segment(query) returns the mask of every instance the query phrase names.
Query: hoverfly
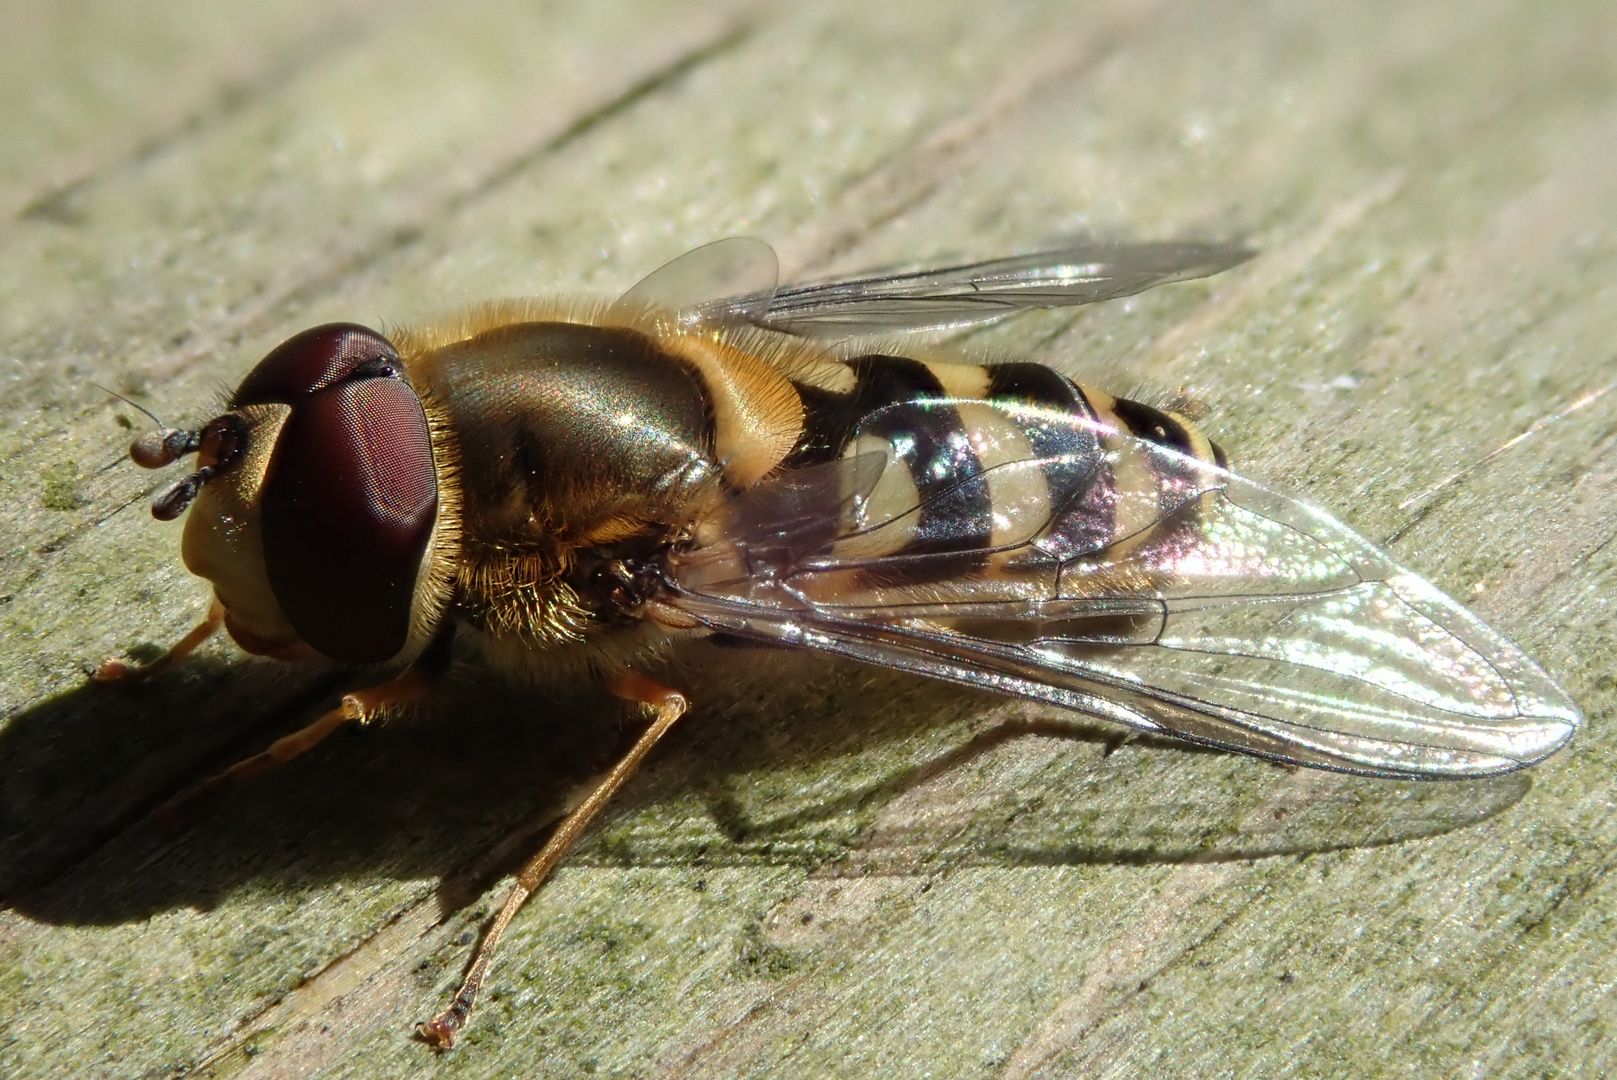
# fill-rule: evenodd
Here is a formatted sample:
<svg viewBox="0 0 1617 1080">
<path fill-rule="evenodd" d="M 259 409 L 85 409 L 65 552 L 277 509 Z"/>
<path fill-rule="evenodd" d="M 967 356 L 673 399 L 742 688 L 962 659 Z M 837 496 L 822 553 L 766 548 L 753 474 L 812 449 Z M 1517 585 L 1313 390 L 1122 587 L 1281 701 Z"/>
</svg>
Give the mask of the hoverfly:
<svg viewBox="0 0 1617 1080">
<path fill-rule="evenodd" d="M 333 730 L 417 698 L 448 666 L 452 642 L 509 671 L 571 662 L 656 714 L 644 735 L 521 872 L 449 1008 L 416 1030 L 429 1043 L 452 1046 L 513 915 L 688 705 L 644 672 L 672 642 L 708 634 L 823 652 L 1054 704 L 1142 730 L 1294 764 L 1388 777 L 1466 777 L 1515 770 L 1556 752 L 1580 726 L 1578 707 L 1521 651 L 1329 515 L 1230 473 L 1223 452 L 1184 416 L 1078 383 L 1035 362 L 974 363 L 930 348 L 893 346 L 903 333 L 989 322 L 1021 309 L 1089 303 L 1228 269 L 1250 252 L 1223 244 L 1090 245 L 946 268 L 776 288 L 776 255 L 760 241 L 732 237 L 684 255 L 610 303 L 492 303 L 435 326 L 383 334 L 354 324 L 319 325 L 274 348 L 242 381 L 225 412 L 196 431 L 158 430 L 133 442 L 134 462 L 155 469 L 195 452 L 197 470 L 155 500 L 153 514 L 166 521 L 185 511 L 184 564 L 215 586 L 210 616 L 159 661 L 140 669 L 109 659 L 96 674 L 111 682 L 161 671 L 222 626 L 245 651 L 277 658 L 405 664 L 398 678 L 347 694 L 338 708 L 211 781 L 228 781 L 307 751 Z"/>
</svg>

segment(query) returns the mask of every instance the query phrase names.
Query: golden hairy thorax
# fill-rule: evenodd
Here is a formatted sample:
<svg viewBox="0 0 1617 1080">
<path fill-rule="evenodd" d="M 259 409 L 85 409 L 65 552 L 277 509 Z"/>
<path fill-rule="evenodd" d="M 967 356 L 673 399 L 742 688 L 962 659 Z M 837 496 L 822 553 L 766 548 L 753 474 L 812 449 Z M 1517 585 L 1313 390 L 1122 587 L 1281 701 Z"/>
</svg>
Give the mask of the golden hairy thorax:
<svg viewBox="0 0 1617 1080">
<path fill-rule="evenodd" d="M 391 333 L 430 420 L 435 440 L 453 446 L 452 497 L 458 508 L 459 542 L 452 574 L 454 612 L 486 634 L 519 639 L 540 647 L 579 642 L 604 626 L 587 576 L 616 549 L 643 550 L 673 542 L 706 507 L 774 472 L 803 432 L 804 410 L 791 375 L 836 383 L 843 366 L 819 348 L 777 333 L 741 328 L 685 334 L 655 312 L 591 303 L 507 301 L 474 308 L 439 324 Z"/>
</svg>

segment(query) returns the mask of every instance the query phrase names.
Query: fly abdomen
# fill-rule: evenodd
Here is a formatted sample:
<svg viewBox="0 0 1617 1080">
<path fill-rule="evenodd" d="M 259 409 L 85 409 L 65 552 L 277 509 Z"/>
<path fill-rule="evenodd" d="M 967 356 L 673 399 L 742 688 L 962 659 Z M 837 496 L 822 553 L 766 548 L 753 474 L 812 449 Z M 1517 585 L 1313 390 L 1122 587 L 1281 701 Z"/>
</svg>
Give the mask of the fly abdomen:
<svg viewBox="0 0 1617 1080">
<path fill-rule="evenodd" d="M 1145 445 L 1168 448 L 1193 460 L 1219 463 L 1216 448 L 1184 417 L 1083 386 L 1046 366 L 1027 362 L 982 366 L 930 362 L 872 353 L 848 361 L 852 384 L 841 392 L 799 385 L 805 406 L 804 431 L 787 465 L 796 467 L 881 453 L 887 462 L 855 507 L 861 521 L 836 544 L 832 559 L 857 562 L 879 576 L 882 563 L 905 559 L 907 581 L 915 584 L 917 568 L 934 564 L 940 578 L 996 563 L 996 552 L 1033 549 L 1040 557 L 1062 562 L 1095 554 L 1119 542 L 1137 542 L 1180 503 L 1165 507 L 1162 471 L 1178 460 L 1149 452 Z"/>
<path fill-rule="evenodd" d="M 1120 428 L 1141 439 L 1207 462 L 1225 466 L 1222 451 L 1184 416 L 1126 398 L 1112 398 L 1110 410 Z"/>
<path fill-rule="evenodd" d="M 971 436 L 973 427 L 961 411 L 988 389 L 985 370 L 978 366 L 929 364 L 905 357 L 869 354 L 847 362 L 853 377 L 851 388 L 842 393 L 798 385 L 805 404 L 803 433 L 787 465 L 800 467 L 873 452 L 887 454 L 888 464 L 864 498 L 863 511 L 871 525 L 863 534 L 843 541 L 838 550 L 865 556 L 986 553 L 993 544 L 992 498 L 983 477 L 985 467 Z"/>
</svg>

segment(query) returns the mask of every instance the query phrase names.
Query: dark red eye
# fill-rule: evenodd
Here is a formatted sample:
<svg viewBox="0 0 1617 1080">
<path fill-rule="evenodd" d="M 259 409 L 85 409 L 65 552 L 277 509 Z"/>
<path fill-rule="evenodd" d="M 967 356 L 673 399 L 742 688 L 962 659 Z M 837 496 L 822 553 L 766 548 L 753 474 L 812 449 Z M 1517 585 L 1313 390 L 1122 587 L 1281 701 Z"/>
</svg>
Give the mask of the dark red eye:
<svg viewBox="0 0 1617 1080">
<path fill-rule="evenodd" d="M 407 642 L 415 585 L 436 515 L 437 488 L 427 422 L 418 397 L 403 376 L 390 344 L 372 331 L 348 324 L 307 330 L 271 352 L 246 379 L 237 394 L 238 405 L 277 400 L 292 405 L 292 412 L 280 434 L 262 490 L 262 524 L 266 569 L 272 589 L 289 622 L 307 643 L 323 654 L 348 663 L 380 662 L 397 654 Z"/>
<path fill-rule="evenodd" d="M 331 323 L 305 330 L 277 346 L 256 365 L 239 386 L 232 400 L 232 408 L 268 403 L 294 404 L 353 375 L 398 375 L 399 369 L 396 350 L 384 337 L 369 328 L 349 323 Z"/>
</svg>

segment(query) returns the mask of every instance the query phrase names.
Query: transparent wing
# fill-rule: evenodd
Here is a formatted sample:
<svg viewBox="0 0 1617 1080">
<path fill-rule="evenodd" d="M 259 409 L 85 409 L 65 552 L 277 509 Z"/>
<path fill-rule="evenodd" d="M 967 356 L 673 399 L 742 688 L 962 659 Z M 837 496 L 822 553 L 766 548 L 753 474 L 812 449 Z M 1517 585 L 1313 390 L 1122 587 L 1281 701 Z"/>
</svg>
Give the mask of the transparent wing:
<svg viewBox="0 0 1617 1080">
<path fill-rule="evenodd" d="M 779 265 L 775 251 L 765 242 L 750 237 L 730 237 L 706 244 L 676 258 L 644 278 L 619 298 L 620 305 L 659 307 L 676 313 L 682 322 L 693 323 L 714 320 L 762 321 L 766 316 L 778 281 Z"/>
<path fill-rule="evenodd" d="M 1254 252 L 1237 244 L 1207 243 L 1079 244 L 1038 253 L 947 267 L 778 287 L 778 260 L 771 246 L 752 238 L 732 237 L 697 248 L 663 266 L 625 293 L 619 302 L 667 308 L 686 324 L 747 322 L 803 336 L 840 337 L 956 328 L 990 322 L 1026 308 L 1079 305 L 1130 295 L 1161 284 L 1211 275 L 1248 260 Z"/>
<path fill-rule="evenodd" d="M 1254 252 L 1240 245 L 1212 243 L 1095 244 L 1088 243 L 1027 255 L 934 269 L 789 286 L 775 290 L 760 323 L 799 335 L 831 337 L 955 328 L 989 322 L 1027 308 L 1079 305 L 1131 295 L 1161 284 L 1216 274 L 1250 258 Z M 726 315 L 722 301 L 712 312 L 720 318 Z"/>
<path fill-rule="evenodd" d="M 872 413 L 845 458 L 779 477 L 735 498 L 672 564 L 665 602 L 714 631 L 831 653 L 1061 705 L 1142 729 L 1299 764 L 1378 775 L 1427 777 L 1485 775 L 1529 765 L 1563 746 L 1581 722 L 1575 704 L 1521 651 L 1333 518 L 1213 466 L 1077 417 L 1012 404 L 915 402 Z M 932 409 L 973 410 L 969 447 L 907 438 L 902 433 L 936 427 Z"/>
</svg>

